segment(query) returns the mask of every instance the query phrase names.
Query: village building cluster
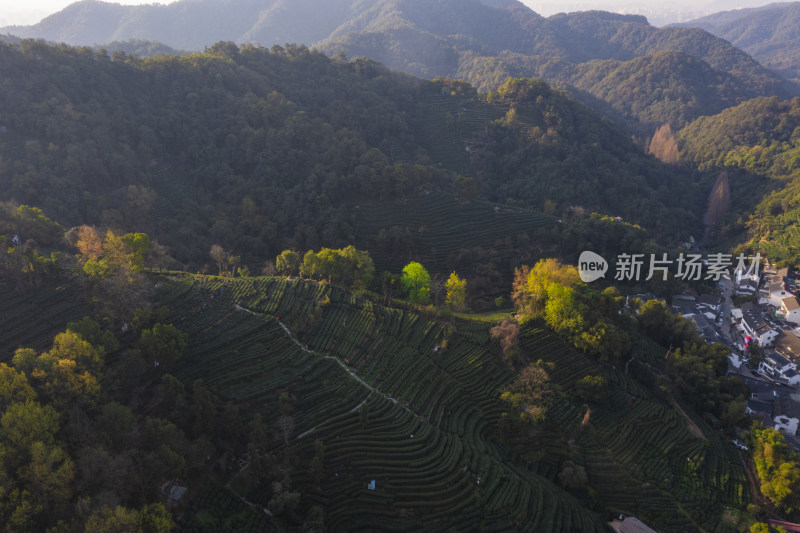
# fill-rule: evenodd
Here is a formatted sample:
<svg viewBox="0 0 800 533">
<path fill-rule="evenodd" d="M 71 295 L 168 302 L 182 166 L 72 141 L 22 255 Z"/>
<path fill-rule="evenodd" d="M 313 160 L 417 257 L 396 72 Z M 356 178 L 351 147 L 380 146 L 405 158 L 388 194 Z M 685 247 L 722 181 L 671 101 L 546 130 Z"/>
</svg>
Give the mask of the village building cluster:
<svg viewBox="0 0 800 533">
<path fill-rule="evenodd" d="M 749 415 L 784 433 L 795 447 L 800 450 L 800 438 L 797 434 L 800 423 L 800 336 L 800 302 L 797 297 L 800 284 L 788 268 L 775 269 L 768 264 L 761 272 L 734 270 L 730 279 L 721 279 L 718 283 L 719 294 L 673 294 L 670 304 L 673 311 L 694 322 L 698 333 L 709 343 L 721 343 L 729 348 L 729 375 L 739 376 L 751 390 L 745 410 Z M 647 294 L 634 296 L 643 301 L 654 298 Z"/>
</svg>

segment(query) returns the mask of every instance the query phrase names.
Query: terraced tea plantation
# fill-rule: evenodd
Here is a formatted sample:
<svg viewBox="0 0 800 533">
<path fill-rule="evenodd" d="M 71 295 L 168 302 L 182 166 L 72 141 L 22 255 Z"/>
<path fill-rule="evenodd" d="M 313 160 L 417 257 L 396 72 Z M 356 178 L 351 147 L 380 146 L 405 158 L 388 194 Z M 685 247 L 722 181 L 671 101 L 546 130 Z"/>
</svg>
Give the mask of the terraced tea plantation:
<svg viewBox="0 0 800 533">
<path fill-rule="evenodd" d="M 286 392 L 296 399 L 295 426 L 288 440 L 298 457 L 311 458 L 315 438 L 325 444 L 324 474 L 317 488 L 306 463 L 293 472 L 293 484 L 303 495 L 301 510 L 317 505 L 324 507 L 326 528 L 332 531 L 605 531 L 605 509 L 633 512 L 663 531 L 687 531 L 698 525 L 710 531 L 729 531 L 719 518 L 724 506 L 746 505 L 745 477 L 731 446 L 698 421 L 704 437 L 693 436 L 685 420 L 665 399 L 615 370 L 605 375 L 615 384 L 609 408 L 593 410 L 588 423 L 581 426 L 586 408 L 569 400 L 570 388 L 579 377 L 602 370 L 547 331 L 535 330 L 523 336 L 524 346 L 534 356 L 556 364 L 550 375 L 562 391 L 552 409 L 553 423 L 534 438 L 541 446 L 520 458 L 499 443 L 498 422 L 504 407 L 498 398 L 502 388 L 513 379 L 488 335 L 489 323 L 461 319 L 448 328 L 413 311 L 385 308 L 328 285 L 271 278 L 224 279 L 191 275 L 163 283 L 159 299 L 171 309 L 171 320 L 189 334 L 190 347 L 170 371 L 186 383 L 200 378 L 225 400 L 236 401 L 247 419 L 259 412 L 270 422 L 280 414 L 278 397 Z M 225 489 L 211 486 L 194 491 L 188 512 L 232 518 L 230 530 L 268 530 L 269 517 L 234 498 L 219 496 Z M 570 493 L 559 487 L 558 475 L 566 458 L 583 461 L 589 477 L 590 499 L 585 489 Z M 259 486 L 245 496 L 257 505 L 266 506 L 269 490 Z"/>
<path fill-rule="evenodd" d="M 410 200 L 403 204 L 361 205 L 355 212 L 355 221 L 359 231 L 360 238 L 370 243 L 378 242 L 378 235 L 382 229 L 388 230 L 394 227 L 410 229 L 411 247 L 406 254 L 390 254 L 379 246 L 368 246 L 377 270 L 387 270 L 399 272 L 408 261 L 413 259 L 421 262 L 432 271 L 448 273 L 454 269 L 466 273 L 478 262 L 484 265 L 492 263 L 497 271 L 510 274 L 520 259 L 515 251 L 520 245 L 519 236 L 534 242 L 536 233 L 554 228 L 558 223 L 555 218 L 526 209 L 475 200 L 468 202 L 462 202 L 452 196 L 439 193 L 430 193 Z"/>
<path fill-rule="evenodd" d="M 492 439 L 493 421 L 500 415 L 499 388 L 511 378 L 495 354 L 461 334 L 450 335 L 447 348 L 441 348 L 445 337 L 442 327 L 411 312 L 379 307 L 339 290 L 320 285 L 274 279 L 230 281 L 201 277 L 174 284 L 163 297 L 179 321 L 185 315 L 191 346 L 173 373 L 185 381 L 201 378 L 224 398 L 236 400 L 249 416 L 261 412 L 268 421 L 278 415 L 277 394 L 288 391 L 297 398 L 295 445 L 310 450 L 314 439 L 321 439 L 326 447 L 325 478 L 313 502 L 325 505 L 326 525 L 335 531 L 370 530 L 466 530 L 480 523 L 497 530 L 562 531 L 603 531 L 603 525 L 573 498 L 539 475 L 507 460 Z M 358 410 L 364 404 L 368 410 L 368 423 L 362 427 Z M 312 493 L 309 480 L 302 476 L 294 482 Z M 294 340 L 280 324 L 292 331 L 301 331 Z M 318 302 L 328 296 L 331 302 L 320 309 Z M 374 492 L 366 488 L 372 479 L 377 483 Z M 235 303 L 251 311 L 236 311 Z"/>
<path fill-rule="evenodd" d="M 669 525 L 668 530 L 687 531 L 702 529 L 709 531 L 738 531 L 719 519 L 725 506 L 744 508 L 749 502 L 749 491 L 741 459 L 732 443 L 721 438 L 686 406 L 680 404 L 681 411 L 656 386 L 646 386 L 617 369 L 603 369 L 551 336 L 549 342 L 543 342 L 548 332 L 533 330 L 522 336 L 521 343 L 532 356 L 556 364 L 550 376 L 566 390 L 586 374 L 602 374 L 610 382 L 608 405 L 593 408 L 585 420 L 586 408 L 576 409 L 574 404 L 563 402 L 556 405 L 553 414 L 561 432 L 571 432 L 574 436 L 573 450 L 583 458 L 593 497 L 611 508 L 638 515 L 651 524 Z M 654 366 L 655 358 L 663 358 L 664 349 L 644 338 L 637 353 L 637 360 Z M 578 424 L 592 428 L 588 431 L 573 432 Z"/>
<path fill-rule="evenodd" d="M 503 118 L 507 110 L 501 105 L 488 103 L 471 98 L 453 95 L 437 95 L 429 98 L 425 111 L 424 119 L 420 121 L 416 134 L 434 162 L 443 167 L 467 176 L 473 175 L 469 163 L 469 155 L 467 141 L 484 127 L 492 122 Z"/>
<path fill-rule="evenodd" d="M 68 322 L 78 320 L 89 313 L 89 308 L 79 287 L 64 280 L 51 280 L 45 280 L 42 285 L 34 289 L 9 283 L 5 286 L 0 286 L 0 362 L 8 362 L 16 349 L 22 347 L 43 350 L 50 348 L 54 336 L 65 329 Z"/>
</svg>

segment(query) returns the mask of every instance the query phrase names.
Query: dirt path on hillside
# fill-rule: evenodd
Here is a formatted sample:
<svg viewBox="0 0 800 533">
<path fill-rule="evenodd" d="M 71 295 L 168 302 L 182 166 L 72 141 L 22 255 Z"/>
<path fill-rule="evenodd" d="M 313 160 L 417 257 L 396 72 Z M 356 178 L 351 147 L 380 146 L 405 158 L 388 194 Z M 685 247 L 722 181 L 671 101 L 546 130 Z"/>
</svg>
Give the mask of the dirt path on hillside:
<svg viewBox="0 0 800 533">
<path fill-rule="evenodd" d="M 669 398 L 671 403 L 678 412 L 684 417 L 689 431 L 698 438 L 707 440 L 701 429 L 697 425 L 686 413 L 680 406 L 674 398 L 670 391 Z M 643 364 L 653 372 L 652 366 L 648 363 L 640 361 Z M 626 366 L 625 372 L 627 376 L 627 365 L 634 360 L 633 356 Z"/>
<path fill-rule="evenodd" d="M 701 429 L 697 425 L 686 413 L 678 404 L 670 394 L 670 400 L 672 404 L 675 408 L 684 418 L 687 424 L 687 428 L 691 433 L 697 437 L 702 439 L 707 440 Z"/>
<path fill-rule="evenodd" d="M 751 464 L 742 457 L 741 451 L 737 451 L 740 458 L 744 464 L 744 468 L 748 481 L 748 483 L 753 501 L 754 502 L 761 502 L 762 499 L 759 488 L 758 489 L 757 477 L 751 469 Z"/>
<path fill-rule="evenodd" d="M 328 354 L 316 352 L 306 347 L 297 339 L 289 328 L 282 322 L 276 318 L 277 322 L 285 332 L 291 341 L 297 345 L 304 352 L 335 361 L 339 366 L 361 385 L 372 393 L 377 394 L 390 401 L 394 404 L 399 405 L 405 410 L 416 418 L 429 421 L 412 410 L 402 402 L 386 394 L 375 388 L 361 378 L 352 370 L 338 357 Z M 253 311 L 242 306 L 237 303 L 233 307 L 238 311 L 243 311 L 256 316 L 267 316 L 263 314 Z M 361 404 L 353 410 L 358 409 Z M 366 398 L 362 403 L 366 402 Z"/>
</svg>

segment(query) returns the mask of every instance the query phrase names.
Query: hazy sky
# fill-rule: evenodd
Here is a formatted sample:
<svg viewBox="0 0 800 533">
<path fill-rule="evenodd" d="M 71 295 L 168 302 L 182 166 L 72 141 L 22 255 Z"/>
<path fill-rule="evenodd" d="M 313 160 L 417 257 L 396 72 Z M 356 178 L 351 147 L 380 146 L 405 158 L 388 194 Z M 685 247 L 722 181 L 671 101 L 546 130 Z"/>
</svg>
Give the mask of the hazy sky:
<svg viewBox="0 0 800 533">
<path fill-rule="evenodd" d="M 638 13 L 647 16 L 655 26 L 670 22 L 689 20 L 712 12 L 747 7 L 753 7 L 770 3 L 771 0 L 669 0 L 662 2 L 654 2 L 648 0 L 520 0 L 535 11 L 546 16 L 560 12 L 568 12 L 594 9 L 630 13 Z M 0 0 L 0 26 L 16 24 L 26 25 L 35 23 L 50 14 L 57 12 L 70 4 L 74 0 Z M 174 0 L 106 0 L 121 4 L 170 3 Z"/>
<path fill-rule="evenodd" d="M 596 9 L 628 13 L 638 13 L 648 16 L 653 24 L 659 24 L 690 20 L 710 13 L 748 7 L 757 7 L 771 3 L 777 0 L 668 0 L 661 2 L 655 2 L 649 0 L 520 0 L 538 13 L 547 16 L 560 12 L 569 12 Z"/>
<path fill-rule="evenodd" d="M 0 26 L 17 24 L 24 25 L 33 24 L 41 20 L 41 19 L 62 9 L 76 0 L 0 0 Z M 110 3 L 114 3 L 132 5 L 139 4 L 157 3 L 168 4 L 175 0 L 110 0 Z"/>
</svg>

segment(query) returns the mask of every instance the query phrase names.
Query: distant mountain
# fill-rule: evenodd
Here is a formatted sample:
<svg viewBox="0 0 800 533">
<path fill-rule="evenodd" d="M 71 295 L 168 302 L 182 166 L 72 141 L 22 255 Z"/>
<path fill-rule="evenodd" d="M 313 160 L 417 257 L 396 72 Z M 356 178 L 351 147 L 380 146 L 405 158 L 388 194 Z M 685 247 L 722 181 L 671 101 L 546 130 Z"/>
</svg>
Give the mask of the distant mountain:
<svg viewBox="0 0 800 533">
<path fill-rule="evenodd" d="M 726 41 L 699 29 L 651 27 L 644 17 L 594 11 L 541 17 L 517 0 L 318 0 L 221 0 L 184 0 L 168 5 L 123 6 L 88 0 L 76 3 L 33 26 L 0 29 L 24 37 L 35 37 L 81 45 L 133 39 L 155 40 L 182 49 L 199 50 L 217 41 L 252 42 L 268 46 L 290 42 L 316 46 L 329 55 L 344 54 L 349 57 L 370 57 L 394 69 L 425 77 L 453 77 L 465 79 L 482 91 L 494 90 L 509 77 L 541 77 L 548 81 L 573 86 L 587 95 L 583 101 L 603 113 L 612 108 L 620 120 L 644 122 L 642 129 L 652 131 L 652 125 L 667 122 L 678 128 L 702 114 L 712 114 L 756 96 L 792 96 L 794 88 Z"/>
<path fill-rule="evenodd" d="M 594 105 L 593 98 L 610 105 L 626 121 L 642 121 L 641 130 L 652 131 L 653 125 L 668 122 L 679 128 L 698 116 L 716 113 L 727 107 L 761 95 L 790 95 L 794 90 L 748 56 L 725 41 L 701 30 L 676 28 L 659 29 L 649 25 L 643 17 L 591 12 L 556 15 L 546 19 L 519 5 L 503 10 L 495 9 L 475 1 L 443 0 L 435 4 L 440 10 L 431 12 L 415 0 L 387 0 L 340 29 L 320 46 L 327 52 L 372 57 L 395 69 L 408 71 L 423 76 L 446 75 L 467 80 L 481 90 L 492 90 L 509 78 L 534 76 L 575 87 L 591 98 L 580 98 L 598 112 L 605 113 L 609 105 Z"/>
<path fill-rule="evenodd" d="M 200 50 L 218 41 L 256 42 L 264 45 L 281 44 L 288 42 L 312 44 L 324 39 L 354 14 L 364 8 L 363 4 L 374 4 L 374 0 L 204 0 L 183 0 L 167 5 L 158 4 L 127 6 L 94 0 L 81 0 L 31 26 L 11 26 L 0 31 L 28 38 L 38 38 L 75 45 L 88 45 L 133 39 L 159 41 L 177 48 Z"/>
<path fill-rule="evenodd" d="M 771 83 L 763 78 L 742 77 L 713 67 L 701 59 L 681 52 L 665 50 L 626 61 L 611 59 L 589 61 L 577 64 L 540 56 L 526 56 L 506 52 L 496 57 L 476 57 L 462 62 L 456 77 L 474 81 L 481 89 L 490 89 L 510 76 L 537 76 L 559 85 L 564 85 L 575 97 L 599 113 L 616 118 L 641 133 L 652 130 L 660 124 L 667 123 L 679 128 L 699 116 L 716 113 L 749 98 L 771 93 Z"/>
<path fill-rule="evenodd" d="M 800 1 L 789 3 L 776 3 L 757 8 L 741 9 L 717 13 L 675 26 L 700 28 L 729 41 L 737 47 L 745 51 L 767 67 L 794 81 L 800 81 Z"/>
<path fill-rule="evenodd" d="M 131 39 L 126 41 L 115 41 L 99 45 L 92 46 L 98 51 L 102 49 L 111 54 L 115 52 L 122 52 L 128 55 L 134 55 L 143 58 L 153 57 L 159 55 L 185 55 L 191 53 L 184 50 L 178 50 L 157 41 L 151 41 Z M 11 44 L 19 44 L 23 39 L 17 36 L 8 34 L 0 34 L 0 42 Z"/>
</svg>

